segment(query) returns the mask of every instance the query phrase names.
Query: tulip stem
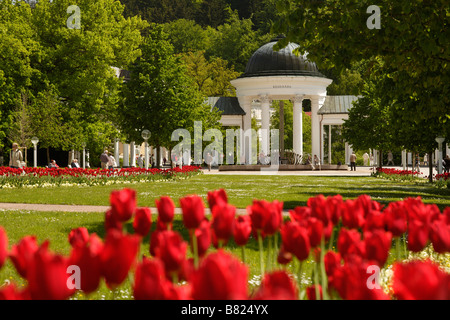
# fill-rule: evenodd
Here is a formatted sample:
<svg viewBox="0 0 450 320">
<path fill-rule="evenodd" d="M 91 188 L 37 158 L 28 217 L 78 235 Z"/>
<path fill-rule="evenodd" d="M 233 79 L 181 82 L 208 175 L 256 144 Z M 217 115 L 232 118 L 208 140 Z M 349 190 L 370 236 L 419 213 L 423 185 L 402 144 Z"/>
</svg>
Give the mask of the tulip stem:
<svg viewBox="0 0 450 320">
<path fill-rule="evenodd" d="M 300 261 L 299 259 L 298 273 L 297 271 L 298 277 L 298 288 L 299 296 L 301 296 L 302 286 L 302 275 L 303 261 Z"/>
<path fill-rule="evenodd" d="M 402 238 L 398 237 L 396 239 L 396 260 L 399 261 L 401 260 L 401 250 L 400 245 L 401 239 Z"/>
<path fill-rule="evenodd" d="M 267 237 L 268 241 L 268 245 L 267 260 L 268 271 L 271 271 L 272 269 L 272 256 L 271 258 L 272 250 L 273 249 L 272 246 L 273 246 L 272 241 L 272 236 L 269 236 Z"/>
<path fill-rule="evenodd" d="M 261 281 L 263 280 L 264 274 L 264 266 L 263 249 L 263 241 L 261 233 L 261 230 L 257 230 L 258 241 L 260 254 L 260 265 L 261 277 Z"/>
<path fill-rule="evenodd" d="M 241 250 L 242 258 L 243 263 L 246 264 L 246 257 L 245 250 L 245 246 L 241 246 Z"/>
<path fill-rule="evenodd" d="M 194 261 L 194 265 L 195 269 L 197 269 L 199 264 L 198 261 L 198 247 L 197 238 L 195 234 L 195 230 L 193 229 L 191 229 L 191 236 L 192 240 L 193 252 L 194 258 L 193 256 Z"/>
<path fill-rule="evenodd" d="M 327 282 L 328 280 L 325 268 L 324 255 L 325 257 L 325 242 L 324 238 L 322 238 L 321 243 L 320 263 L 322 282 L 322 288 L 323 296 L 324 300 L 328 300 L 327 287 Z"/>
</svg>

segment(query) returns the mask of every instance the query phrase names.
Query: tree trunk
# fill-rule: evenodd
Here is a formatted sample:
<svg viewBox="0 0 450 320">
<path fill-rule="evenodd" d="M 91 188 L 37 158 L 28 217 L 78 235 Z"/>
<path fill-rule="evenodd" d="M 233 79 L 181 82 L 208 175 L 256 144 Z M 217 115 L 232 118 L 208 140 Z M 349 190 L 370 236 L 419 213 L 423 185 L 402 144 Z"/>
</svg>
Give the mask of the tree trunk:
<svg viewBox="0 0 450 320">
<path fill-rule="evenodd" d="M 382 163 L 383 159 L 383 153 L 380 149 L 379 151 L 379 166 L 377 166 L 381 169 L 383 166 L 383 161 Z"/>
<path fill-rule="evenodd" d="M 48 146 L 46 151 L 47 155 L 47 166 L 50 162 L 50 151 Z"/>
<path fill-rule="evenodd" d="M 157 145 L 159 146 L 156 146 L 156 168 L 158 168 L 158 170 L 161 166 L 161 161 L 160 152 L 161 146 Z"/>
<path fill-rule="evenodd" d="M 428 153 L 428 157 L 429 161 L 428 159 L 429 172 L 429 176 L 428 178 L 430 183 L 433 183 L 433 165 L 432 156 L 432 152 L 430 152 Z"/>
</svg>

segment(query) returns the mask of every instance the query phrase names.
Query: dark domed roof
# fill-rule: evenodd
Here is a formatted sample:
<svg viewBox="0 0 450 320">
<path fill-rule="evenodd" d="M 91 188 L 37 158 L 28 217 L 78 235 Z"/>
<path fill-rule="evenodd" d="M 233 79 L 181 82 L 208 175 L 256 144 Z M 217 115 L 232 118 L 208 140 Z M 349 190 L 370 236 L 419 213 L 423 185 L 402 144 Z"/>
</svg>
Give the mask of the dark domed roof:
<svg viewBox="0 0 450 320">
<path fill-rule="evenodd" d="M 277 38 L 257 49 L 248 62 L 244 74 L 240 76 L 240 78 L 249 77 L 274 76 L 299 76 L 326 77 L 320 73 L 315 63 L 308 61 L 306 55 L 300 56 L 302 55 L 296 56 L 293 51 L 300 46 L 294 43 L 290 43 L 284 48 L 277 51 L 273 50 L 274 45 L 278 42 L 279 38 Z"/>
</svg>

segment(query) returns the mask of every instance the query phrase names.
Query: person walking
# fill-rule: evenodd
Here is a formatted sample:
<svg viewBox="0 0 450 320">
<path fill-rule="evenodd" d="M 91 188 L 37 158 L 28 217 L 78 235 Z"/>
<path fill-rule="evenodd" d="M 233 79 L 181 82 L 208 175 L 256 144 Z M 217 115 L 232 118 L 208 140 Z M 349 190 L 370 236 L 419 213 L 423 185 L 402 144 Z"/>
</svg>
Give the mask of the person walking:
<svg viewBox="0 0 450 320">
<path fill-rule="evenodd" d="M 22 152 L 21 152 L 17 143 L 13 143 L 12 145 L 12 149 L 10 153 L 9 167 L 10 166 L 12 168 L 20 168 L 22 167 L 23 157 Z"/>
<path fill-rule="evenodd" d="M 353 152 L 350 157 L 350 167 L 351 171 L 356 171 L 356 163 L 357 157 L 355 153 Z"/>
<path fill-rule="evenodd" d="M 104 151 L 100 156 L 101 165 L 101 169 L 107 169 L 108 161 L 109 161 L 108 152 L 109 151 L 105 150 Z"/>
</svg>

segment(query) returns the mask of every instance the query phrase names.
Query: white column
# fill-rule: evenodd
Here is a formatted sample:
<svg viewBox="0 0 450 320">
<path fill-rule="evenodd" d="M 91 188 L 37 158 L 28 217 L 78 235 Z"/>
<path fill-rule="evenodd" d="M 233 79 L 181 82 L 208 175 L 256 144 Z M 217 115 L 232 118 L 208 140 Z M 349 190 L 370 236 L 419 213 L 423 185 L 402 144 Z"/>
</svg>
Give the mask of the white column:
<svg viewBox="0 0 450 320">
<path fill-rule="evenodd" d="M 125 144 L 127 143 L 123 144 L 123 167 L 129 167 L 129 144 Z"/>
<path fill-rule="evenodd" d="M 130 146 L 130 166 L 132 167 L 136 167 L 136 153 L 135 142 L 133 141 L 131 141 Z"/>
<path fill-rule="evenodd" d="M 119 143 L 119 139 L 117 138 L 115 139 L 114 150 L 114 157 L 116 161 L 117 167 L 120 167 L 120 161 L 119 156 L 120 158 L 120 152 L 119 147 L 120 147 Z"/>
<path fill-rule="evenodd" d="M 344 164 L 349 164 L 349 147 L 348 142 L 345 142 L 345 148 L 344 146 L 345 154 Z"/>
<path fill-rule="evenodd" d="M 237 164 L 251 164 L 251 156 L 252 152 L 251 148 L 251 126 L 252 114 L 251 110 L 252 102 L 252 97 L 238 97 L 240 105 L 246 114 L 243 117 L 242 129 L 242 133 L 239 139 L 240 143 L 240 147 L 239 148 L 240 154 L 237 155 Z M 249 139 L 244 138 L 247 136 L 250 137 Z"/>
<path fill-rule="evenodd" d="M 261 112 L 262 110 L 261 117 L 261 150 L 264 154 L 266 157 L 270 152 L 270 101 L 268 95 L 263 95 L 265 96 L 260 96 L 261 106 Z"/>
<path fill-rule="evenodd" d="M 311 157 L 313 160 L 316 154 L 319 158 L 320 156 L 320 127 L 319 118 L 317 113 L 319 109 L 319 96 L 312 96 L 311 99 L 311 135 L 312 153 Z"/>
<path fill-rule="evenodd" d="M 303 155 L 303 130 L 302 121 L 303 121 L 302 114 L 303 116 L 302 110 L 303 112 L 302 104 L 304 97 L 303 95 L 296 95 L 293 100 L 293 152 Z"/>
<path fill-rule="evenodd" d="M 332 139 L 331 138 L 332 127 L 333 126 L 329 125 L 328 136 L 328 162 L 330 165 L 332 161 L 331 160 L 331 149 L 332 151 L 331 147 L 331 143 Z"/>
</svg>

